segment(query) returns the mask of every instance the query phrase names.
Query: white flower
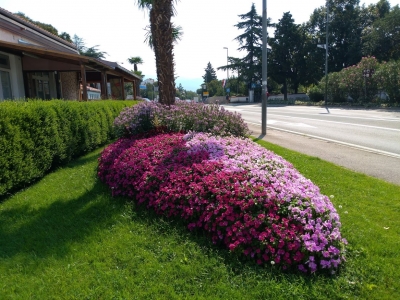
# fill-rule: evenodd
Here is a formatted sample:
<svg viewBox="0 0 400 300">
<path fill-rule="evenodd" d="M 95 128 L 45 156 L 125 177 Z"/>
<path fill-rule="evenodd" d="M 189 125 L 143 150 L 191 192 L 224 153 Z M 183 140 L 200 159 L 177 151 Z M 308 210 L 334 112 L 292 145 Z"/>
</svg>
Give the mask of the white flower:
<svg viewBox="0 0 400 300">
<path fill-rule="evenodd" d="M 273 265 L 275 264 L 275 261 L 272 261 L 270 262 L 272 266 Z"/>
</svg>

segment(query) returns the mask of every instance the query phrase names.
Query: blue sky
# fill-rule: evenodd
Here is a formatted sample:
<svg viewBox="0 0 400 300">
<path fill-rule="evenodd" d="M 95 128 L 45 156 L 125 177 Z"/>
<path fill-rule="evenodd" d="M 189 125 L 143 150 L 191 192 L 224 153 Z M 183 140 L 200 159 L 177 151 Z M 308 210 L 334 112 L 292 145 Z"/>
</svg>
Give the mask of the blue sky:
<svg viewBox="0 0 400 300">
<path fill-rule="evenodd" d="M 148 23 L 148 13 L 137 9 L 136 0 L 93 1 L 71 0 L 0 0 L 0 7 L 14 13 L 19 11 L 24 13 L 34 20 L 53 25 L 60 32 L 65 31 L 72 36 L 76 34 L 83 39 L 88 47 L 99 45 L 99 49 L 108 53 L 107 60 L 119 62 L 126 68 L 134 69 L 127 61 L 128 56 L 141 56 L 145 64 L 138 66 L 146 78 L 156 78 L 156 72 L 154 54 L 144 42 L 145 36 L 144 29 Z M 194 91 L 200 87 L 206 66 L 209 61 L 215 69 L 226 64 L 227 50 L 223 47 L 228 47 L 228 56 L 243 57 L 243 53 L 237 51 L 238 43 L 233 39 L 241 33 L 233 26 L 240 21 L 238 15 L 248 13 L 254 1 L 258 14 L 262 15 L 262 0 L 206 0 L 198 1 L 180 0 L 176 5 L 177 15 L 172 22 L 182 27 L 184 34 L 181 41 L 174 47 L 175 61 L 176 84 L 181 83 L 185 89 Z M 275 22 L 282 17 L 284 12 L 290 11 L 297 24 L 307 21 L 315 8 L 325 5 L 325 0 L 311 0 L 303 1 L 295 0 L 275 1 L 267 0 L 267 15 Z M 224 79 L 227 73 L 223 71 L 217 71 L 217 79 Z M 360 3 L 371 4 L 379 0 L 361 0 Z M 400 4 L 400 0 L 390 0 L 391 5 Z"/>
</svg>

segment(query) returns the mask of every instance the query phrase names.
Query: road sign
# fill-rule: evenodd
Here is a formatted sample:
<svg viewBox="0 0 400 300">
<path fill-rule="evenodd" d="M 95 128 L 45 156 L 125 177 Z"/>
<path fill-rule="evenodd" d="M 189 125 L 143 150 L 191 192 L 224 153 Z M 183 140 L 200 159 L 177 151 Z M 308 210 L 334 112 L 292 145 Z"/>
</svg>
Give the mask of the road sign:
<svg viewBox="0 0 400 300">
<path fill-rule="evenodd" d="M 203 96 L 209 96 L 209 92 L 203 92 Z"/>
<path fill-rule="evenodd" d="M 373 69 L 364 69 L 363 72 L 363 77 L 368 77 L 366 78 L 371 77 L 372 77 L 373 73 L 374 75 L 375 70 Z"/>
<path fill-rule="evenodd" d="M 251 87 L 253 90 L 256 86 L 256 84 L 254 83 L 253 84 L 252 82 Z"/>
<path fill-rule="evenodd" d="M 230 92 L 230 88 L 226 88 L 226 92 L 229 93 Z"/>
<path fill-rule="evenodd" d="M 140 89 L 146 89 L 147 88 L 146 85 L 140 85 Z"/>
</svg>

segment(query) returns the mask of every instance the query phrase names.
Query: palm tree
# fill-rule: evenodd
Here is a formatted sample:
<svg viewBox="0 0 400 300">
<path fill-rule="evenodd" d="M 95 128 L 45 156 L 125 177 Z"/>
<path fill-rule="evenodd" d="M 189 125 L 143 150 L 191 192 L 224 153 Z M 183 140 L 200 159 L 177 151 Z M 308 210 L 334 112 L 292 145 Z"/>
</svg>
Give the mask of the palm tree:
<svg viewBox="0 0 400 300">
<path fill-rule="evenodd" d="M 143 64 L 143 61 L 141 57 L 130 57 L 129 59 L 128 57 L 128 62 L 134 66 L 134 71 L 136 72 L 138 71 L 137 66 L 138 65 Z"/>
<path fill-rule="evenodd" d="M 173 41 L 174 43 L 181 40 L 181 39 L 183 35 L 183 31 L 181 26 L 174 26 L 172 27 Z M 149 25 L 145 27 L 146 32 L 145 37 L 146 35 L 145 41 L 152 50 L 153 50 L 153 40 L 150 27 Z"/>
<path fill-rule="evenodd" d="M 141 71 L 138 71 L 137 65 L 139 64 L 143 64 L 143 62 L 142 58 L 137 56 L 138 57 L 131 57 L 126 60 L 131 64 L 133 64 L 134 68 L 134 73 L 142 77 L 143 79 L 144 75 L 141 75 Z M 137 96 L 139 96 L 140 92 L 139 94 L 140 87 L 140 83 L 138 80 L 136 83 L 136 95 L 134 95 L 135 100 Z"/>
<path fill-rule="evenodd" d="M 150 32 L 151 30 L 153 48 L 155 53 L 157 74 L 159 85 L 159 92 L 160 102 L 167 105 L 175 104 L 175 86 L 174 69 L 173 46 L 173 27 L 171 22 L 171 18 L 175 12 L 173 4 L 174 0 L 136 0 L 140 9 L 148 9 L 150 12 Z"/>
</svg>

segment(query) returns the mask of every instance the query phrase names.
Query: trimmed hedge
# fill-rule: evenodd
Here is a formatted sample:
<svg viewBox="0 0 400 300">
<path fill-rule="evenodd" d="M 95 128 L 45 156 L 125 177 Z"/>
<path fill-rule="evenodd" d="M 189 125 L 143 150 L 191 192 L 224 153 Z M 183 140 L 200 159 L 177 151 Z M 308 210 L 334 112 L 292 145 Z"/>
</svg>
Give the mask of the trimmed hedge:
<svg viewBox="0 0 400 300">
<path fill-rule="evenodd" d="M 106 101 L 84 102 L 54 100 L 50 101 L 38 101 L 18 102 L 8 101 L 0 103 L 0 197 L 8 192 L 23 187 L 40 178 L 50 170 L 64 164 L 73 158 L 77 157 L 111 141 L 115 136 L 113 125 L 114 120 L 124 107 L 131 106 L 137 102 L 131 101 Z"/>
</svg>

